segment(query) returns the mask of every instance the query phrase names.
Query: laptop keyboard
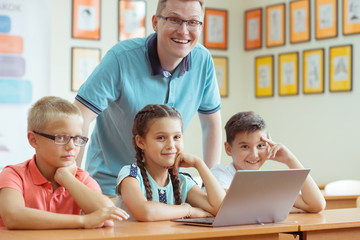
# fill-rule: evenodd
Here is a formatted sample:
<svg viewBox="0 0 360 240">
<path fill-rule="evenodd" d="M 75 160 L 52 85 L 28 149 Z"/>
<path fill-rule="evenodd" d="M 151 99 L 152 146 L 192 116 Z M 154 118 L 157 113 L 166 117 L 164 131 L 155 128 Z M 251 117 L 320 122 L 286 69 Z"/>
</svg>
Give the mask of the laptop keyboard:
<svg viewBox="0 0 360 240">
<path fill-rule="evenodd" d="M 212 224 L 214 220 L 214 217 L 207 217 L 205 218 L 191 218 L 187 219 L 187 222 L 199 223 L 208 224 Z"/>
</svg>

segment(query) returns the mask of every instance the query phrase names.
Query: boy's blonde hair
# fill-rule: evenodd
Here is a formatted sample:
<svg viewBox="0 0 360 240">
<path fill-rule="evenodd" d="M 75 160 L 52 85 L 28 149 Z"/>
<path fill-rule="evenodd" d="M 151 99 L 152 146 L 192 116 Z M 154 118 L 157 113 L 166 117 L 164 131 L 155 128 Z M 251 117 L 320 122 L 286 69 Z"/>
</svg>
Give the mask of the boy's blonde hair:
<svg viewBox="0 0 360 240">
<path fill-rule="evenodd" d="M 156 15 L 161 15 L 162 10 L 165 9 L 166 5 L 166 2 L 169 0 L 159 0 L 158 3 L 156 13 Z M 200 5 L 202 10 L 202 19 L 204 15 L 204 0 L 177 0 L 180 1 L 195 1 L 199 2 Z"/>
<path fill-rule="evenodd" d="M 59 97 L 52 96 L 48 96 L 40 99 L 36 102 L 34 104 L 29 110 L 28 115 L 28 131 L 40 131 L 46 128 L 50 121 L 63 117 L 74 115 L 78 116 L 83 121 L 81 112 L 78 107 L 74 105 L 68 101 Z"/>
</svg>

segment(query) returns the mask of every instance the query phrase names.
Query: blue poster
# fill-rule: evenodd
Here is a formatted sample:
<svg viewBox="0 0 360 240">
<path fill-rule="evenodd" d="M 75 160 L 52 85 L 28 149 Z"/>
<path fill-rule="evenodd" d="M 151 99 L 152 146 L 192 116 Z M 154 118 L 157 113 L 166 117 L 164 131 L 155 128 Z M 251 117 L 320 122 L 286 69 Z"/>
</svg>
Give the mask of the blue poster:
<svg viewBox="0 0 360 240">
<path fill-rule="evenodd" d="M 11 164 L 17 164 L 33 157 L 34 151 L 27 141 L 27 113 L 32 104 L 38 99 L 48 94 L 48 83 L 50 76 L 50 47 L 51 1 L 47 0 L 0 0 L 0 117 L 0 171 L 5 166 Z"/>
</svg>

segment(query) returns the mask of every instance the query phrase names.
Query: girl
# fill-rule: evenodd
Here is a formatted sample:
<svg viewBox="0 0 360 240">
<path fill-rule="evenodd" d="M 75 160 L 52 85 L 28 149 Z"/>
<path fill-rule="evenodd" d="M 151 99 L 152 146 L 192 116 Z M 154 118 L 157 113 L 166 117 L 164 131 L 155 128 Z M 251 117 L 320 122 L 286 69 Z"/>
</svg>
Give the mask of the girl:
<svg viewBox="0 0 360 240">
<path fill-rule="evenodd" d="M 132 131 L 133 137 L 133 144 L 135 148 L 137 163 L 125 166 L 120 171 L 117 182 L 116 191 L 122 197 L 122 201 L 135 219 L 139 221 L 148 221 L 167 220 L 186 217 L 204 217 L 211 216 L 216 214 L 225 195 L 225 192 L 203 161 L 198 157 L 188 154 L 182 152 L 183 148 L 182 130 L 183 130 L 181 114 L 175 109 L 164 105 L 146 105 L 135 117 Z M 203 180 L 207 193 L 203 192 L 190 178 L 178 172 L 179 167 L 195 167 Z"/>
</svg>

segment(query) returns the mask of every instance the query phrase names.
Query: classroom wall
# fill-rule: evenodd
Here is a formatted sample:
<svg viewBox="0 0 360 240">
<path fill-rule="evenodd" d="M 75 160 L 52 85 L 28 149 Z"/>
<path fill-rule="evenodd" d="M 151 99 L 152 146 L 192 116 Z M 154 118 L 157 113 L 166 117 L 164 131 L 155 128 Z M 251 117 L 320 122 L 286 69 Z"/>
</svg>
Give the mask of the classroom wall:
<svg viewBox="0 0 360 240">
<path fill-rule="evenodd" d="M 244 10 L 262 7 L 264 14 L 266 6 L 285 2 L 274 0 L 240 1 L 232 0 L 206 0 L 206 6 L 210 8 L 226 9 L 228 13 L 228 50 L 210 50 L 214 56 L 227 56 L 229 60 L 229 96 L 222 99 L 222 108 L 221 113 L 224 125 L 231 115 L 239 111 L 253 110 L 263 116 L 267 123 L 273 140 L 284 144 L 296 154 L 304 166 L 312 169 L 311 174 L 318 183 L 325 183 L 336 179 L 347 178 L 360 179 L 358 172 L 360 168 L 360 154 L 357 148 L 358 123 L 360 119 L 360 109 L 356 103 L 360 101 L 360 88 L 358 83 L 360 76 L 358 67 L 360 60 L 360 34 L 351 36 L 343 36 L 341 22 L 339 21 L 338 38 L 323 40 L 314 40 L 314 13 L 315 1 L 311 1 L 311 42 L 293 44 L 289 44 L 289 1 L 285 1 L 286 5 L 286 46 L 271 48 L 266 48 L 264 40 L 262 49 L 250 51 L 244 51 L 244 22 Z M 117 0 L 102 0 L 101 33 L 101 40 L 83 40 L 71 38 L 71 1 L 57 0 L 52 0 L 51 67 L 50 94 L 61 96 L 73 101 L 76 94 L 70 91 L 71 77 L 71 47 L 97 47 L 102 49 L 102 57 L 117 41 Z M 328 81 L 329 75 L 328 59 L 330 46 L 353 44 L 353 88 L 352 92 L 336 93 L 330 93 Z M 325 90 L 324 94 L 308 95 L 302 94 L 302 51 L 315 48 L 325 48 Z M 277 67 L 278 53 L 299 51 L 300 73 L 300 84 L 299 95 L 294 96 L 278 97 L 278 71 Z M 275 97 L 261 99 L 255 98 L 254 69 L 255 56 L 274 54 L 275 59 Z M 202 156 L 201 126 L 196 115 L 185 134 L 185 151 Z M 147 0 L 147 19 L 146 26 L 148 34 L 152 32 L 151 17 L 156 8 L 157 0 Z M 222 155 L 222 163 L 227 165 L 230 161 L 223 150 Z M 277 164 L 267 163 L 265 167 L 271 168 L 284 167 Z M 339 20 L 342 16 L 341 9 L 339 0 Z"/>
</svg>

